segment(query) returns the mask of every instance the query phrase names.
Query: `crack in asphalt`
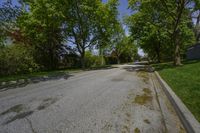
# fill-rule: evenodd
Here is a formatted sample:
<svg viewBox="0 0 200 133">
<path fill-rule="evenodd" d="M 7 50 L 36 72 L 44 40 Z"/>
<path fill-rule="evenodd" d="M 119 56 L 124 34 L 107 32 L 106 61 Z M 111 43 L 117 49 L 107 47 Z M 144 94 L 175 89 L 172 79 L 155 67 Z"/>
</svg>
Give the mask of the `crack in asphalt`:
<svg viewBox="0 0 200 133">
<path fill-rule="evenodd" d="M 30 120 L 27 118 L 25 118 L 27 121 L 29 125 L 32 132 L 33 133 L 37 133 L 34 129 L 32 124 L 31 120 Z"/>
</svg>

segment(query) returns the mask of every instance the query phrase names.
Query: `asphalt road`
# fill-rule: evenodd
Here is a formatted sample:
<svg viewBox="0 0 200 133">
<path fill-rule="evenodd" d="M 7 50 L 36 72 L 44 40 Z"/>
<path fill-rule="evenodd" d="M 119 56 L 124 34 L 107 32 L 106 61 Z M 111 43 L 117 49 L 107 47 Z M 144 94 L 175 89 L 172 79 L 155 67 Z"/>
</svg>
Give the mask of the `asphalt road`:
<svg viewBox="0 0 200 133">
<path fill-rule="evenodd" d="M 122 65 L 116 68 L 83 72 L 71 74 L 70 78 L 52 80 L 28 85 L 24 87 L 12 89 L 0 92 L 0 132 L 3 133 L 130 133 L 164 133 L 168 132 L 173 133 L 185 132 L 184 128 L 175 113 L 174 110 L 160 87 L 154 76 L 154 74 L 143 71 L 137 71 L 139 66 L 133 65 Z"/>
</svg>

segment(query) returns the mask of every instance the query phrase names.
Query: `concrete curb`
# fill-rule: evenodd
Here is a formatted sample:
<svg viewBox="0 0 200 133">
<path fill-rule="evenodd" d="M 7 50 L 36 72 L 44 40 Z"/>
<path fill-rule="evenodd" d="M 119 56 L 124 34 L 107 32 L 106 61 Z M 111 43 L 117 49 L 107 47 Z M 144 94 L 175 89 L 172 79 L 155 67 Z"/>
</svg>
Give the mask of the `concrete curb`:
<svg viewBox="0 0 200 133">
<path fill-rule="evenodd" d="M 158 79 L 158 80 L 160 83 L 164 91 L 174 108 L 183 125 L 184 126 L 186 131 L 189 133 L 200 133 L 200 124 L 195 118 L 191 112 L 189 110 L 179 98 L 172 90 L 166 82 L 160 77 L 159 73 L 155 71 L 155 74 Z"/>
</svg>

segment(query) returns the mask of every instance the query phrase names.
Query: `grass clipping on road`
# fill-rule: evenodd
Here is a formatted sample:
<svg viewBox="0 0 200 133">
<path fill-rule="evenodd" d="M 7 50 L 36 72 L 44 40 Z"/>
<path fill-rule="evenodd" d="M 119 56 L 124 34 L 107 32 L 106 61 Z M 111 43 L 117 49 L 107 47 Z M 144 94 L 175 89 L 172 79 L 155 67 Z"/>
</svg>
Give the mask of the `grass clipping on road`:
<svg viewBox="0 0 200 133">
<path fill-rule="evenodd" d="M 153 97 L 151 95 L 151 90 L 147 88 L 144 88 L 143 90 L 144 94 L 142 95 L 137 95 L 134 100 L 134 104 L 135 103 L 142 105 L 146 104 L 147 102 L 152 101 Z"/>
<path fill-rule="evenodd" d="M 169 85 L 177 95 L 184 103 L 189 109 L 200 123 L 200 61 L 185 61 L 183 66 L 177 67 L 172 67 L 174 66 L 170 63 L 164 63 L 153 65 L 158 71 L 161 76 Z"/>
</svg>

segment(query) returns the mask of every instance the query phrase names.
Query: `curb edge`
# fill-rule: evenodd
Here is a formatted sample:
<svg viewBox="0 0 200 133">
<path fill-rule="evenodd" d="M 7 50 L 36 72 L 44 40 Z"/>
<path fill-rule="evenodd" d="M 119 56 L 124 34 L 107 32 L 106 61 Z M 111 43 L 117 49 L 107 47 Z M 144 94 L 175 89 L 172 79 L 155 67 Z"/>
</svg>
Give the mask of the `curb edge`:
<svg viewBox="0 0 200 133">
<path fill-rule="evenodd" d="M 155 74 L 165 93 L 175 110 L 184 127 L 188 133 L 199 133 L 200 131 L 200 124 L 195 118 L 193 115 L 180 99 L 172 90 L 169 86 L 161 77 L 157 71 L 155 71 Z"/>
</svg>

